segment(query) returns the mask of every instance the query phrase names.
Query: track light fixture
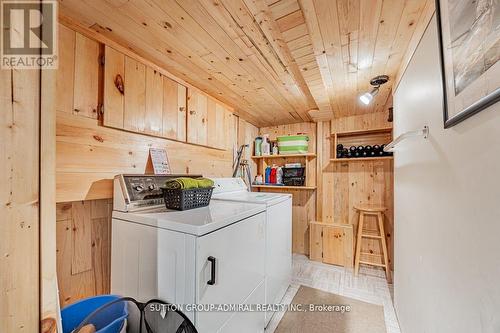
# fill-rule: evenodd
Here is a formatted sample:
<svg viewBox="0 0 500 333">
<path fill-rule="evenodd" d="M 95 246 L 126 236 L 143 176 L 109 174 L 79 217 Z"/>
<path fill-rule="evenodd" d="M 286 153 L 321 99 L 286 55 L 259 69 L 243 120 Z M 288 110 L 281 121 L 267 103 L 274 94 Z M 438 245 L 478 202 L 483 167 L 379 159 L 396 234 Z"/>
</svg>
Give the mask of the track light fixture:
<svg viewBox="0 0 500 333">
<path fill-rule="evenodd" d="M 365 93 L 359 97 L 360 100 L 363 104 L 368 105 L 378 93 L 380 86 L 385 83 L 388 82 L 389 78 L 387 75 L 379 75 L 370 80 L 370 84 L 374 87 L 370 92 Z"/>
</svg>

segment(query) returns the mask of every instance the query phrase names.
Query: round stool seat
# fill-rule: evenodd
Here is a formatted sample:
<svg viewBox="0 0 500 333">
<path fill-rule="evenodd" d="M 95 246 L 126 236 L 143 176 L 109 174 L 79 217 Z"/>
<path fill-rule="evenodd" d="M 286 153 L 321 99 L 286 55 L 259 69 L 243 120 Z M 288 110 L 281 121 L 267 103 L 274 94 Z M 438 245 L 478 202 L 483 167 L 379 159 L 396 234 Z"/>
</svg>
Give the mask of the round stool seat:
<svg viewBox="0 0 500 333">
<path fill-rule="evenodd" d="M 366 204 L 367 205 L 355 205 L 354 208 L 355 209 L 359 211 L 372 212 L 383 212 L 387 210 L 387 208 L 383 206 Z"/>
</svg>

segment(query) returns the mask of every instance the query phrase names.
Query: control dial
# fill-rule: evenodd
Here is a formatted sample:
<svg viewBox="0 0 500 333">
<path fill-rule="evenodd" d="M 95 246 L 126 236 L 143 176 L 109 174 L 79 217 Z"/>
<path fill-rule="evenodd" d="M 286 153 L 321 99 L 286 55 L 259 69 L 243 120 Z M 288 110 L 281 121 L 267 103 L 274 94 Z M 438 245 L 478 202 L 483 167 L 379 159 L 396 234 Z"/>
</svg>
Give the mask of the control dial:
<svg viewBox="0 0 500 333">
<path fill-rule="evenodd" d="M 155 184 L 150 184 L 148 187 L 149 190 L 152 191 L 157 189 L 155 188 L 157 188 Z"/>
<path fill-rule="evenodd" d="M 138 191 L 136 192 L 140 192 L 144 191 L 144 187 L 142 185 L 138 185 L 134 187 L 134 190 Z"/>
</svg>

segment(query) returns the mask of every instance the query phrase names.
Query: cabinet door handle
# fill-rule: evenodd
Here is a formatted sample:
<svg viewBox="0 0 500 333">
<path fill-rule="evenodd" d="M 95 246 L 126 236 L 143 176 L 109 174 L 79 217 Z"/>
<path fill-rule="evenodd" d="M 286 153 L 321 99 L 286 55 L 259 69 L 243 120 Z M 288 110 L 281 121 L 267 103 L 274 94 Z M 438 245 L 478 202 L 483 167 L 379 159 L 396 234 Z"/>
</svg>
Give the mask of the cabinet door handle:
<svg viewBox="0 0 500 333">
<path fill-rule="evenodd" d="M 179 111 L 182 112 L 186 111 L 185 110 L 185 107 L 179 107 Z"/>
<path fill-rule="evenodd" d="M 191 114 L 189 115 L 195 115 L 196 113 L 196 111 L 195 110 L 191 110 L 189 113 Z"/>
<path fill-rule="evenodd" d="M 211 275 L 210 280 L 206 283 L 209 285 L 215 285 L 216 281 L 216 258 L 212 256 L 210 256 L 207 258 L 209 262 L 210 260 L 211 266 Z"/>
</svg>

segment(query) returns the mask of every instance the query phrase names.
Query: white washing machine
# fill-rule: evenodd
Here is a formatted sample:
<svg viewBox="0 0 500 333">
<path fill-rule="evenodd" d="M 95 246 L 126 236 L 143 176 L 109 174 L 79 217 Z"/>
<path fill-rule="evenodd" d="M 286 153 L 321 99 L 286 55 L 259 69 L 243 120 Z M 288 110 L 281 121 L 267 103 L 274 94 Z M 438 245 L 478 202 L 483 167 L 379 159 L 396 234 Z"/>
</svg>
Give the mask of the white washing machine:
<svg viewBox="0 0 500 333">
<path fill-rule="evenodd" d="M 265 207 L 266 211 L 266 281 L 265 285 L 266 293 L 266 304 L 279 304 L 290 284 L 292 271 L 292 198 L 291 194 L 253 192 L 249 192 L 246 183 L 240 178 L 214 178 L 215 188 L 213 194 L 212 199 L 222 201 L 260 204 Z M 269 322 L 274 312 L 266 312 L 266 327 Z"/>
<path fill-rule="evenodd" d="M 258 204 L 212 200 L 209 206 L 185 211 L 173 211 L 165 209 L 159 188 L 169 176 L 154 176 L 120 175 L 115 178 L 115 192 L 112 224 L 111 293 L 134 297 L 142 301 L 158 298 L 171 303 L 184 305 L 217 304 L 263 304 L 265 300 L 265 208 Z M 183 310 L 194 323 L 200 333 L 223 332 L 264 332 L 265 314 L 261 312 L 226 312 L 200 311 L 195 309 L 191 311 Z"/>
</svg>

